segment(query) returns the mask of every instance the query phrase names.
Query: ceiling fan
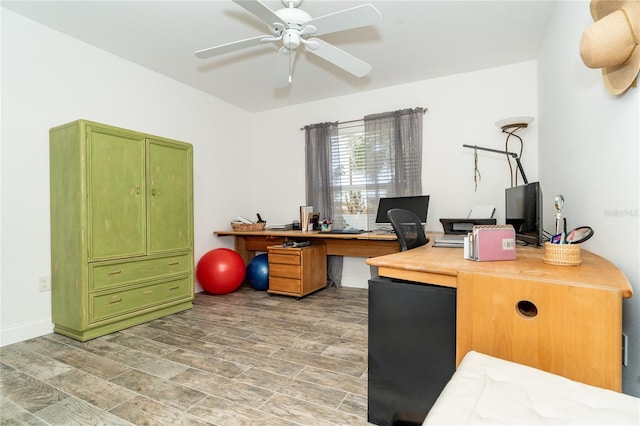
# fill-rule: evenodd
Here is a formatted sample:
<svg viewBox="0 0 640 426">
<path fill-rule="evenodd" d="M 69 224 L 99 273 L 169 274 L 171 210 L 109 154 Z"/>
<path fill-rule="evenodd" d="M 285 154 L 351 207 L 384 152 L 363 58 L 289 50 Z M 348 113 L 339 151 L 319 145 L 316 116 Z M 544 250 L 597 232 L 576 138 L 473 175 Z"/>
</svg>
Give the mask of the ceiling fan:
<svg viewBox="0 0 640 426">
<path fill-rule="evenodd" d="M 292 82 L 292 73 L 296 55 L 296 49 L 303 44 L 306 51 L 319 57 L 341 68 L 357 77 L 362 77 L 368 74 L 371 69 L 371 65 L 348 53 L 316 37 L 312 37 L 365 26 L 374 25 L 381 21 L 381 14 L 374 6 L 367 4 L 343 10 L 313 19 L 308 13 L 298 7 L 303 0 L 281 0 L 285 8 L 273 11 L 259 0 L 232 0 L 267 24 L 270 34 L 254 37 L 196 51 L 195 56 L 204 59 L 269 42 L 281 42 L 282 46 L 278 50 L 276 61 L 274 87 L 285 88 Z"/>
</svg>

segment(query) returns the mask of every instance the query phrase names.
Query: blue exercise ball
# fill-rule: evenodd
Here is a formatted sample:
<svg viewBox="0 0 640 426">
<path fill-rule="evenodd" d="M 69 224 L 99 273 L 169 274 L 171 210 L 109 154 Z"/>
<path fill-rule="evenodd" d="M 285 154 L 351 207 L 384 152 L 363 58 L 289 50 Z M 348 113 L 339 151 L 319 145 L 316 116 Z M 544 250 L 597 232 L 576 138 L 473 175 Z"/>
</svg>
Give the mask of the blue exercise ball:
<svg viewBox="0 0 640 426">
<path fill-rule="evenodd" d="M 263 291 L 268 290 L 269 284 L 269 275 L 268 254 L 264 253 L 254 257 L 247 266 L 246 271 L 246 278 L 253 289 Z"/>
</svg>

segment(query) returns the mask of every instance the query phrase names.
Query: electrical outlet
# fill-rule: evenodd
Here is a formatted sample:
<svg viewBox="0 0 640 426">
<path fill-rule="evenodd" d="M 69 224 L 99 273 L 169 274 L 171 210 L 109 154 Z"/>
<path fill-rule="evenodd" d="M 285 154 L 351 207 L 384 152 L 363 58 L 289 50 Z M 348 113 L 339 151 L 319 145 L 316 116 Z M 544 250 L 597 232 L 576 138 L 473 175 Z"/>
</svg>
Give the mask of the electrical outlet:
<svg viewBox="0 0 640 426">
<path fill-rule="evenodd" d="M 43 276 L 38 279 L 38 288 L 39 292 L 42 292 L 51 291 L 51 277 L 49 276 Z"/>
<path fill-rule="evenodd" d="M 628 337 L 624 332 L 622 335 L 622 361 L 624 367 L 628 366 Z"/>
</svg>

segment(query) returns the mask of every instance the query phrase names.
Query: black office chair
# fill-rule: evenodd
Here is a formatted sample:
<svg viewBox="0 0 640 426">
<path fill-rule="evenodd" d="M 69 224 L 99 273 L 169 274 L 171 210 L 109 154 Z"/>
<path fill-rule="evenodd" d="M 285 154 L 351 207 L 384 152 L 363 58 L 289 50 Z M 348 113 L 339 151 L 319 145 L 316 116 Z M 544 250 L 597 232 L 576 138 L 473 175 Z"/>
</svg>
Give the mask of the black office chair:
<svg viewBox="0 0 640 426">
<path fill-rule="evenodd" d="M 395 208 L 387 211 L 387 216 L 392 225 L 398 239 L 400 246 L 400 251 L 406 251 L 426 244 L 430 241 L 426 236 L 421 222 L 418 216 L 414 213 L 408 210 Z"/>
</svg>

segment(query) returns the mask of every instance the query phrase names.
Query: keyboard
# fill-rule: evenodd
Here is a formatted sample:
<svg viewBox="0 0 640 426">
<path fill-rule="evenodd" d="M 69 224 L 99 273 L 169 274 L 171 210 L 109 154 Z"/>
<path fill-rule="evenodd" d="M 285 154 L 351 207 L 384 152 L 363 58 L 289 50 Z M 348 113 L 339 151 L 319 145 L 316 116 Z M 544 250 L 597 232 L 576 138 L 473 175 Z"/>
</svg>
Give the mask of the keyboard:
<svg viewBox="0 0 640 426">
<path fill-rule="evenodd" d="M 334 229 L 327 231 L 322 231 L 319 233 L 326 234 L 362 234 L 364 231 L 356 229 L 348 228 L 350 229 Z"/>
</svg>

